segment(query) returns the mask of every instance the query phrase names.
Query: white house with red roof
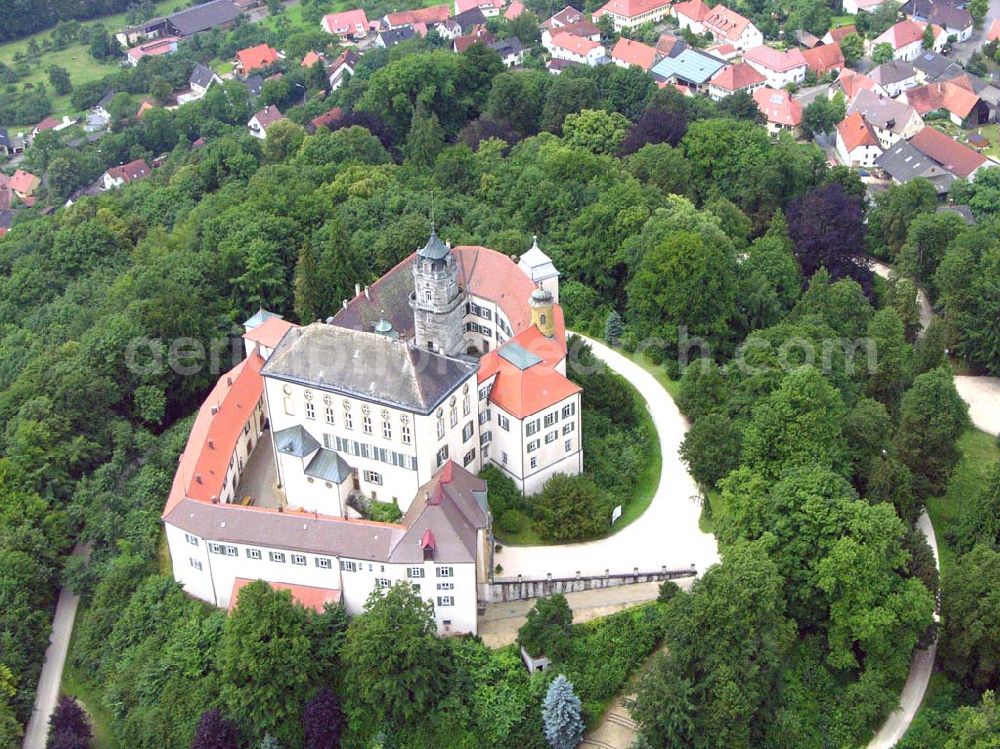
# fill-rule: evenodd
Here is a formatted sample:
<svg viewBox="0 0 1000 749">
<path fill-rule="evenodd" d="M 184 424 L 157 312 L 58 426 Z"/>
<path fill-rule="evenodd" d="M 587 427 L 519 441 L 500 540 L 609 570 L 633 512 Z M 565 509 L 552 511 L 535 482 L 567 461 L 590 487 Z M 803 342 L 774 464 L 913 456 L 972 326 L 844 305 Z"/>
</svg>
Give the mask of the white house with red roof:
<svg viewBox="0 0 1000 749">
<path fill-rule="evenodd" d="M 655 48 L 633 40 L 622 37 L 617 41 L 612 49 L 610 56 L 614 64 L 624 68 L 635 66 L 648 71 L 658 59 L 658 54 Z"/>
<path fill-rule="evenodd" d="M 791 96 L 789 92 L 783 89 L 775 89 L 767 87 L 758 88 L 752 95 L 760 111 L 764 115 L 769 133 L 776 135 L 781 132 L 789 132 L 795 137 L 801 136 L 803 111 L 801 104 Z"/>
<path fill-rule="evenodd" d="M 928 24 L 906 19 L 895 24 L 873 40 L 866 42 L 869 54 L 881 44 L 887 43 L 893 48 L 893 59 L 910 62 L 918 58 L 924 50 L 922 45 L 924 30 Z M 947 33 L 932 24 L 935 38 L 933 50 L 940 53 L 947 41 Z"/>
<path fill-rule="evenodd" d="M 234 72 L 238 75 L 245 76 L 257 70 L 266 68 L 283 59 L 283 55 L 265 43 L 247 49 L 241 50 L 236 54 L 234 62 Z"/>
<path fill-rule="evenodd" d="M 841 164 L 851 167 L 873 168 L 876 160 L 883 152 L 877 135 L 871 126 L 858 111 L 847 115 L 836 127 L 836 153 Z"/>
<path fill-rule="evenodd" d="M 777 88 L 782 88 L 791 83 L 799 83 L 804 80 L 808 66 L 802 51 L 797 48 L 782 51 L 766 46 L 758 46 L 745 51 L 742 60 L 766 77 L 768 87 Z"/>
<path fill-rule="evenodd" d="M 486 18 L 499 16 L 505 4 L 505 0 L 454 0 L 454 14 L 458 15 L 469 10 L 478 8 Z"/>
<path fill-rule="evenodd" d="M 672 6 L 670 13 L 676 18 L 680 29 L 689 29 L 696 34 L 701 34 L 705 32 L 704 21 L 712 13 L 712 9 L 701 0 L 686 0 Z"/>
<path fill-rule="evenodd" d="M 326 33 L 346 39 L 361 40 L 366 38 L 370 27 L 369 21 L 364 10 L 360 8 L 326 15 L 321 20 L 321 29 Z"/>
<path fill-rule="evenodd" d="M 419 585 L 422 596 L 433 603 L 439 632 L 475 632 L 478 601 L 486 600 L 493 548 L 485 483 L 475 476 L 489 462 L 508 474 L 525 493 L 537 492 L 554 473 L 574 474 L 582 470 L 581 389 L 566 377 L 566 332 L 557 299 L 559 273 L 535 243 L 518 264 L 502 253 L 479 246 L 450 247 L 433 232 L 426 245 L 343 305 L 330 319 L 299 327 L 261 309 L 245 322 L 245 359 L 221 378 L 198 412 L 163 514 L 174 574 L 188 593 L 223 608 L 230 607 L 247 580 L 261 579 L 287 587 L 306 605 L 339 600 L 352 615 L 360 612 L 371 592 L 404 579 Z M 398 524 L 358 519 L 370 502 L 392 502 L 405 513 Z"/>
<path fill-rule="evenodd" d="M 127 50 L 125 58 L 126 64 L 132 67 L 137 66 L 140 60 L 148 56 L 160 56 L 170 54 L 176 51 L 179 41 L 178 37 L 166 36 L 148 41 Z"/>
<path fill-rule="evenodd" d="M 554 29 L 576 23 L 585 19 L 586 15 L 581 11 L 572 6 L 568 5 L 540 24 L 540 28 L 545 29 Z"/>
<path fill-rule="evenodd" d="M 617 31 L 634 28 L 647 23 L 657 23 L 668 15 L 670 11 L 670 0 L 611 0 L 594 12 L 593 16 L 595 20 L 607 15 L 610 19 L 613 27 Z"/>
<path fill-rule="evenodd" d="M 766 85 L 766 78 L 750 65 L 744 62 L 725 67 L 721 70 L 709 81 L 708 94 L 714 101 L 719 101 L 728 96 L 741 91 L 745 91 L 750 94 Z"/>
<path fill-rule="evenodd" d="M 730 44 L 739 50 L 745 50 L 762 45 L 764 40 L 761 32 L 749 19 L 721 4 L 717 4 L 703 20 L 704 30 L 710 33 L 716 42 Z"/>
<path fill-rule="evenodd" d="M 557 29 L 553 32 L 546 31 L 543 35 L 543 45 L 554 59 L 592 66 L 598 65 L 607 55 L 606 48 L 598 42 L 586 36 L 580 36 L 561 29 Z"/>
<path fill-rule="evenodd" d="M 873 13 L 890 0 L 843 0 L 844 14 L 855 15 L 861 11 L 868 13 Z"/>
</svg>

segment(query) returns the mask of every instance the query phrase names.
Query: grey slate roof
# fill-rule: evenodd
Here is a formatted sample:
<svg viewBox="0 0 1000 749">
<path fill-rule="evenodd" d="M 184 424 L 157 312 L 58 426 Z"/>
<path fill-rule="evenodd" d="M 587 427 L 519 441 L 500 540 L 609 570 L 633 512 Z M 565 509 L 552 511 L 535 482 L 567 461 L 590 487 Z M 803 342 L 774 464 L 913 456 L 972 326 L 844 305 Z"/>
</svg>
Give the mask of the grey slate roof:
<svg viewBox="0 0 1000 749">
<path fill-rule="evenodd" d="M 889 85 L 903 81 L 915 76 L 916 73 L 913 67 L 904 61 L 896 60 L 892 60 L 878 66 L 869 74 L 871 78 L 881 85 Z"/>
<path fill-rule="evenodd" d="M 353 330 L 335 325 L 313 323 L 307 326 L 289 330 L 272 354 L 262 371 L 263 376 L 314 386 L 353 397 L 374 401 L 424 414 L 428 414 L 462 382 L 477 371 L 477 365 L 443 356 L 373 332 Z"/>
<path fill-rule="evenodd" d="M 912 117 L 915 112 L 913 108 L 902 102 L 876 94 L 871 91 L 865 90 L 860 92 L 848 108 L 848 113 L 860 112 L 869 123 L 876 126 L 899 134 L 903 132 L 906 124 Z"/>
<path fill-rule="evenodd" d="M 352 476 L 352 468 L 337 452 L 325 448 L 321 448 L 306 467 L 304 473 L 308 476 L 338 484 L 342 483 Z"/>
<path fill-rule="evenodd" d="M 241 11 L 231 0 L 212 0 L 206 3 L 182 10 L 169 16 L 167 20 L 179 36 L 187 36 L 211 29 L 211 28 L 233 22 L 240 15 Z"/>
<path fill-rule="evenodd" d="M 446 23 L 450 26 L 456 25 L 461 29 L 462 33 L 466 33 L 475 26 L 486 23 L 486 17 L 478 7 L 476 7 L 458 14 L 448 19 Z"/>
<path fill-rule="evenodd" d="M 963 71 L 962 67 L 936 52 L 928 50 L 921 53 L 912 63 L 913 67 L 925 74 L 930 83 L 960 75 Z"/>
<path fill-rule="evenodd" d="M 279 431 L 274 434 L 274 440 L 278 451 L 295 457 L 304 458 L 317 450 L 320 446 L 319 442 L 312 437 L 300 424 Z"/>
<path fill-rule="evenodd" d="M 485 482 L 450 460 L 427 484 L 420 488 L 402 520 L 407 529 L 391 551 L 389 561 L 397 563 L 417 563 L 424 560 L 422 541 L 428 529 L 433 536 L 435 546 L 432 559 L 437 563 L 470 563 L 476 560 L 478 530 L 488 526 Z"/>
<path fill-rule="evenodd" d="M 432 230 L 426 245 L 417 251 L 417 255 L 423 258 L 434 260 L 440 260 L 445 258 L 450 252 L 450 248 L 440 239 L 436 233 L 436 229 L 432 225 Z"/>
<path fill-rule="evenodd" d="M 409 25 L 379 32 L 379 37 L 385 47 L 389 47 L 410 39 L 414 37 L 416 33 L 412 26 Z"/>
<path fill-rule="evenodd" d="M 222 542 L 239 543 L 266 547 L 376 561 L 388 561 L 391 550 L 405 534 L 405 528 L 397 525 L 315 516 L 311 514 L 289 512 L 279 513 L 232 504 L 225 505 L 202 502 L 185 498 L 164 518 L 165 522 L 204 538 Z"/>
<path fill-rule="evenodd" d="M 260 96 L 264 80 L 262 76 L 257 74 L 247 77 L 243 82 L 252 97 Z"/>
<path fill-rule="evenodd" d="M 515 55 L 523 52 L 523 46 L 517 37 L 509 37 L 509 38 L 493 42 L 487 46 L 496 51 L 503 57 L 509 55 Z"/>
<path fill-rule="evenodd" d="M 954 181 L 954 176 L 907 141 L 901 140 L 883 153 L 876 160 L 876 165 L 890 174 L 895 181 L 904 183 L 916 178 L 924 178 L 931 182 L 939 194 L 946 193 Z"/>
<path fill-rule="evenodd" d="M 208 88 L 214 79 L 215 73 L 210 69 L 204 65 L 199 63 L 194 68 L 189 79 L 189 84 L 199 86 L 202 88 Z"/>
</svg>

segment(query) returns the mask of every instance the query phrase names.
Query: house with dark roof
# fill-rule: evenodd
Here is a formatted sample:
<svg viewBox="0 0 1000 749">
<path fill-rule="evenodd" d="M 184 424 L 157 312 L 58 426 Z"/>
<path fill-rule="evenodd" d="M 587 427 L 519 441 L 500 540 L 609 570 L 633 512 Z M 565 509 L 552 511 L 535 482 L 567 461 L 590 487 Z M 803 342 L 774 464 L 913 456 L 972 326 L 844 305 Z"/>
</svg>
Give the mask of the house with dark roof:
<svg viewBox="0 0 1000 749">
<path fill-rule="evenodd" d="M 883 152 L 876 160 L 875 165 L 897 184 L 903 184 L 917 178 L 925 179 L 933 185 L 939 196 L 946 195 L 955 179 L 954 175 L 935 161 L 924 154 L 908 141 L 902 140 Z"/>
<path fill-rule="evenodd" d="M 375 46 L 383 48 L 388 48 L 414 38 L 417 34 L 413 26 L 402 26 L 379 31 L 376 36 L 373 42 Z"/>
<path fill-rule="evenodd" d="M 914 21 L 933 24 L 943 29 L 947 34 L 956 36 L 959 42 L 967 41 L 971 37 L 974 27 L 972 16 L 963 3 L 954 2 L 950 0 L 909 0 L 902 9 L 905 15 Z"/>
<path fill-rule="evenodd" d="M 267 137 L 267 129 L 276 122 L 286 119 L 276 105 L 268 105 L 253 115 L 247 124 L 247 126 L 252 136 L 265 141 Z"/>
<path fill-rule="evenodd" d="M 523 63 L 523 47 L 520 41 L 517 37 L 509 37 L 509 38 L 492 42 L 488 46 L 499 54 L 503 62 L 506 67 L 514 67 Z"/>
<path fill-rule="evenodd" d="M 477 27 L 485 27 L 486 17 L 477 6 L 442 21 L 435 28 L 443 38 L 453 40 L 470 33 Z"/>
<path fill-rule="evenodd" d="M 240 16 L 242 11 L 232 0 L 211 0 L 209 2 L 181 10 L 165 18 L 167 32 L 178 37 L 188 37 L 214 28 L 227 29 L 231 28 Z"/>
<path fill-rule="evenodd" d="M 890 97 L 897 97 L 902 91 L 918 86 L 918 78 L 916 69 L 909 63 L 898 60 L 891 60 L 876 67 L 869 73 L 870 77 L 880 85 Z"/>
<path fill-rule="evenodd" d="M 345 50 L 331 63 L 328 69 L 328 81 L 333 92 L 343 85 L 346 80 L 353 76 L 355 69 L 361 58 L 354 50 Z"/>
<path fill-rule="evenodd" d="M 260 96 L 264 80 L 263 76 L 257 74 L 248 76 L 248 77 L 242 81 L 251 97 L 255 98 Z"/>
<path fill-rule="evenodd" d="M 657 62 L 650 71 L 658 82 L 676 83 L 697 91 L 707 91 L 710 80 L 727 65 L 726 61 L 694 48 L 684 45 L 675 45 L 670 55 Z"/>
<path fill-rule="evenodd" d="M 869 90 L 862 90 L 848 106 L 848 114 L 858 112 L 872 127 L 879 139 L 880 145 L 883 149 L 887 149 L 901 139 L 911 138 L 924 127 L 923 120 L 915 109 L 904 102 L 879 95 Z"/>
<path fill-rule="evenodd" d="M 7 129 L 0 127 L 0 153 L 9 156 L 17 155 L 24 152 L 26 145 L 23 135 L 11 135 Z"/>
<path fill-rule="evenodd" d="M 223 80 L 219 75 L 206 66 L 199 63 L 200 64 L 196 64 L 189 78 L 189 86 L 192 92 L 202 97 L 213 84 L 222 84 Z"/>
</svg>

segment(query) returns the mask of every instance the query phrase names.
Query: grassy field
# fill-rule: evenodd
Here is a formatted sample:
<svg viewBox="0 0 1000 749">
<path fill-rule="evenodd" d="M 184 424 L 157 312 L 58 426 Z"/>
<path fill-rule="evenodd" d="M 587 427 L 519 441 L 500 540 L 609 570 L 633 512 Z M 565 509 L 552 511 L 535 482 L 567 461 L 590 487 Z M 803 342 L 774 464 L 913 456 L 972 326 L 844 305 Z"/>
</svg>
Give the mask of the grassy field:
<svg viewBox="0 0 1000 749">
<path fill-rule="evenodd" d="M 662 465 L 662 459 L 658 436 L 651 418 L 647 410 L 643 409 L 640 414 L 640 419 L 650 437 L 649 448 L 652 458 L 647 462 L 637 483 L 632 498 L 623 508 L 622 515 L 609 533 L 601 537 L 613 535 L 640 517 L 649 506 L 659 484 Z M 503 534 L 496 528 L 497 541 L 506 545 L 533 545 L 545 543 L 533 526 L 528 525 L 516 534 Z M 644 402 L 640 395 L 633 389 L 637 397 Z"/>
<path fill-rule="evenodd" d="M 943 496 L 932 498 L 927 502 L 927 508 L 937 536 L 942 572 L 946 571 L 954 563 L 955 553 L 945 539 L 946 532 L 961 518 L 963 510 L 971 499 L 979 492 L 992 468 L 1000 461 L 1000 450 L 994 437 L 979 430 L 969 429 L 959 441 L 963 456 L 949 484 L 947 491 Z"/>
</svg>

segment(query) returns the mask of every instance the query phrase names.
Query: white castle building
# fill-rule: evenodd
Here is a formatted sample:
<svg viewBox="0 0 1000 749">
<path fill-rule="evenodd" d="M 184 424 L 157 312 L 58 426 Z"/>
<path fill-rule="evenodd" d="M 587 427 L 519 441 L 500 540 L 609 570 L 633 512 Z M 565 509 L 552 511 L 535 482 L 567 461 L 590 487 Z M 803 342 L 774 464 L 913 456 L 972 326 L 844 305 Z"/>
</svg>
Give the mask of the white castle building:
<svg viewBox="0 0 1000 749">
<path fill-rule="evenodd" d="M 581 389 L 566 377 L 566 341 L 562 311 L 558 304 L 558 272 L 535 242 L 517 264 L 501 252 L 478 246 L 449 247 L 433 232 L 427 244 L 350 300 L 329 320 L 298 327 L 263 309 L 245 322 L 245 359 L 219 380 L 197 415 L 163 515 L 175 578 L 194 596 L 223 608 L 235 605 L 240 587 L 259 578 L 286 589 L 307 606 L 340 601 L 352 615 L 362 610 L 371 591 L 408 578 L 434 606 L 440 632 L 475 632 L 478 604 L 487 599 L 493 547 L 486 484 L 475 475 L 489 462 L 499 467 L 526 494 L 537 492 L 553 474 L 581 472 Z M 372 501 L 396 503 L 404 515 L 399 523 L 368 522 L 359 511 Z"/>
</svg>

